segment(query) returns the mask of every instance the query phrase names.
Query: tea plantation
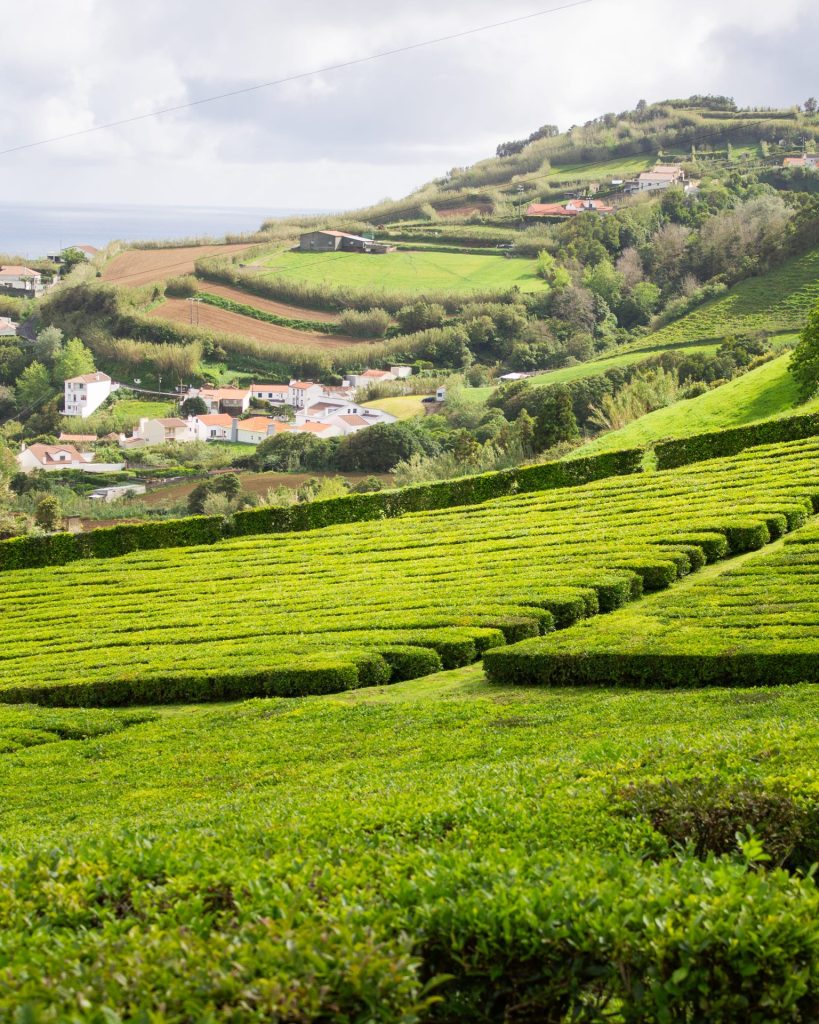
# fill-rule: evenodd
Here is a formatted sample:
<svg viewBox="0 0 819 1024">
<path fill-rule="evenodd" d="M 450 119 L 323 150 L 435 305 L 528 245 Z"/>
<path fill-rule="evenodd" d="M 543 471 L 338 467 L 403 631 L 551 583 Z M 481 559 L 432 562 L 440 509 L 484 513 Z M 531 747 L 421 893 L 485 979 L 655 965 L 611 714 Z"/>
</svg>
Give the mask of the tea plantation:
<svg viewBox="0 0 819 1024">
<path fill-rule="evenodd" d="M 592 614 L 617 608 L 646 591 L 661 589 L 710 560 L 757 547 L 801 524 L 819 503 L 819 439 L 814 438 L 657 474 L 607 478 L 585 486 L 522 494 L 474 506 L 413 514 L 393 520 L 350 524 L 307 533 L 242 538 L 211 546 L 138 552 L 112 561 L 89 560 L 55 568 L 6 573 L 0 604 L 5 630 L 0 662 L 0 700 L 93 706 L 225 699 L 244 696 L 325 693 L 413 677 L 469 663 L 489 648 L 544 633 Z"/>
</svg>

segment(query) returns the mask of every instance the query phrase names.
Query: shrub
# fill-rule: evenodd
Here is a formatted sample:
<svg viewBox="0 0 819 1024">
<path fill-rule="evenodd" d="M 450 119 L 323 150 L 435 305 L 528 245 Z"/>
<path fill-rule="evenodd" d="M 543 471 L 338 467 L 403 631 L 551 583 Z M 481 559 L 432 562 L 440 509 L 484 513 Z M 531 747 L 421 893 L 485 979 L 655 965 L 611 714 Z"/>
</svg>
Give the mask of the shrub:
<svg viewBox="0 0 819 1024">
<path fill-rule="evenodd" d="M 176 298 L 188 298 L 196 295 L 198 288 L 198 281 L 194 275 L 186 275 L 169 278 L 165 285 L 165 292 L 166 296 Z"/>
<path fill-rule="evenodd" d="M 763 421 L 746 426 L 694 435 L 686 438 L 658 442 L 654 448 L 657 458 L 658 469 L 670 469 L 695 462 L 734 455 L 748 448 L 800 439 L 819 435 L 819 413 Z"/>
<path fill-rule="evenodd" d="M 391 322 L 390 316 L 384 309 L 374 308 L 365 311 L 347 310 L 340 315 L 339 322 L 340 333 L 354 337 L 367 338 L 383 338 Z"/>
</svg>

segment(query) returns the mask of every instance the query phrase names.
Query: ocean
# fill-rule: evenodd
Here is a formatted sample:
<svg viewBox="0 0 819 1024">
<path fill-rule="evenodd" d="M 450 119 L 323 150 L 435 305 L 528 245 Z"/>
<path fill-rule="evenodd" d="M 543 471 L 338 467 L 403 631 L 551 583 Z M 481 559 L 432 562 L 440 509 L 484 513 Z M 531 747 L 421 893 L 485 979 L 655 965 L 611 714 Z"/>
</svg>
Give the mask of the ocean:
<svg viewBox="0 0 819 1024">
<path fill-rule="evenodd" d="M 256 231 L 265 219 L 275 216 L 286 216 L 320 211 L 248 208 L 121 205 L 55 205 L 19 203 L 0 203 L 0 255 L 32 258 L 41 257 L 71 245 L 86 244 L 101 248 L 113 240 L 136 241 L 171 239 L 206 236 L 221 237 L 228 233 Z"/>
</svg>

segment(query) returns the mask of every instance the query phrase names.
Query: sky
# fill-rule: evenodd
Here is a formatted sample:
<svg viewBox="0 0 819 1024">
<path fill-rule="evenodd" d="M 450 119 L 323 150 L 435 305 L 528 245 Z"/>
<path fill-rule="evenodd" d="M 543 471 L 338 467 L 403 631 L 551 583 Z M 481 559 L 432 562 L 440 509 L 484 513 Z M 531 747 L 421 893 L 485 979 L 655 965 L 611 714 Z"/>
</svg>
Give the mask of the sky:
<svg viewBox="0 0 819 1024">
<path fill-rule="evenodd" d="M 119 203 L 341 210 L 401 196 L 447 170 L 492 155 L 498 142 L 524 136 L 544 122 L 565 128 L 608 112 L 632 108 L 641 97 L 650 102 L 695 93 L 727 93 L 743 106 L 788 106 L 819 94 L 814 42 L 819 36 L 819 5 L 813 0 L 594 0 L 576 7 L 169 114 L 0 157 L 0 197 L 6 200 L 60 204 Z M 41 0 L 22 15 L 4 17 L 0 88 L 0 150 L 352 60 L 554 7 L 570 0 L 428 0 L 173 0 L 70 0 Z"/>
</svg>

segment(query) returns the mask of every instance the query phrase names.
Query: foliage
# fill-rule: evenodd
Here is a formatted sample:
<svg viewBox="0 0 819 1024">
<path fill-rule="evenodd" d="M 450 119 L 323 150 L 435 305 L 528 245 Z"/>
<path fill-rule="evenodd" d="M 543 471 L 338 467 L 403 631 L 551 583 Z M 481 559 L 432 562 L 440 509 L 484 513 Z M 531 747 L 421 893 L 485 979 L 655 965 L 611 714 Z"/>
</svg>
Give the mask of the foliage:
<svg viewBox="0 0 819 1024">
<path fill-rule="evenodd" d="M 60 529 L 62 522 L 62 509 L 59 500 L 52 495 L 47 495 L 38 502 L 34 517 L 35 523 L 43 530 L 47 533 L 53 533 Z"/>
<path fill-rule="evenodd" d="M 204 400 L 198 396 L 192 396 L 184 400 L 181 404 L 179 410 L 180 417 L 194 417 L 206 415 L 208 411 L 208 407 Z"/>
<path fill-rule="evenodd" d="M 799 384 L 801 397 L 805 400 L 816 394 L 819 389 L 819 300 L 808 317 L 807 322 L 801 334 L 800 340 L 794 351 L 791 363 L 791 372 Z"/>
<path fill-rule="evenodd" d="M 369 338 L 383 338 L 391 322 L 390 316 L 384 309 L 376 308 L 364 311 L 349 310 L 342 313 L 339 319 L 339 329 L 340 333 L 354 337 Z"/>
<path fill-rule="evenodd" d="M 67 341 L 55 355 L 53 363 L 53 372 L 55 384 L 59 386 L 66 380 L 76 376 L 91 373 L 95 370 L 94 358 L 92 354 L 79 338 L 72 338 Z"/>
<path fill-rule="evenodd" d="M 165 283 L 164 291 L 166 296 L 176 298 L 188 298 L 196 296 L 198 289 L 198 283 L 195 275 L 185 275 L 169 278 Z"/>
</svg>

